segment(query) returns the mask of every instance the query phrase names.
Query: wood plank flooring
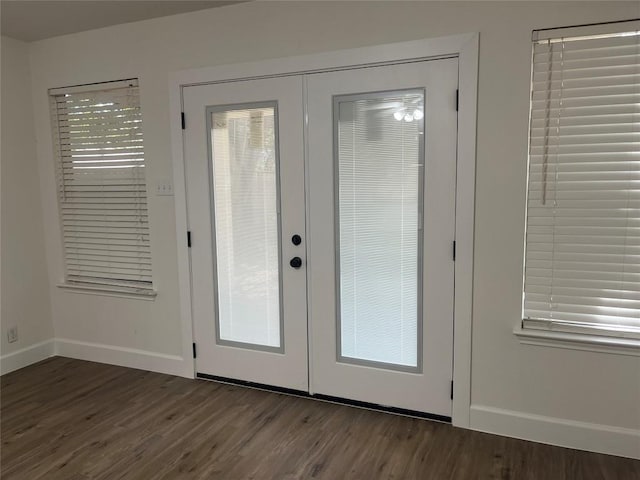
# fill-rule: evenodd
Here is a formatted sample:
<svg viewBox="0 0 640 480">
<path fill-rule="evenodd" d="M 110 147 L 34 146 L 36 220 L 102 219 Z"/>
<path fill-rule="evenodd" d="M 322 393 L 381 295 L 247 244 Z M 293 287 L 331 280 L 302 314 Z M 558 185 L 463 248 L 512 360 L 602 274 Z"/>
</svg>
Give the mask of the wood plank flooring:
<svg viewBox="0 0 640 480">
<path fill-rule="evenodd" d="M 367 479 L 515 479 L 520 480 L 591 479 L 640 480 L 640 461 L 572 450 L 454 428 L 449 425 L 200 380 L 191 380 L 131 369 L 57 357 L 6 375 L 1 378 L 1 476 L 2 480 L 171 479 Z"/>
</svg>

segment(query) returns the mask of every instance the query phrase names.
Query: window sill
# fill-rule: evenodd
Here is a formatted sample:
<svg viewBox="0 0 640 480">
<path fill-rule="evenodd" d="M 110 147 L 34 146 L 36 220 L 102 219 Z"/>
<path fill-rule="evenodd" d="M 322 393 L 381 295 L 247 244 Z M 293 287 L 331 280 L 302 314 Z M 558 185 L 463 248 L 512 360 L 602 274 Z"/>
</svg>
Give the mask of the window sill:
<svg viewBox="0 0 640 480">
<path fill-rule="evenodd" d="M 587 334 L 573 333 L 534 329 L 529 328 L 525 329 L 519 326 L 514 329 L 514 333 L 522 344 L 581 350 L 621 355 L 640 356 L 640 340 L 628 338 L 622 338 L 607 336 L 600 336 Z"/>
<path fill-rule="evenodd" d="M 146 291 L 142 290 L 130 289 L 125 287 L 121 288 L 116 287 L 102 286 L 80 285 L 76 284 L 60 283 L 57 287 L 70 292 L 75 293 L 125 298 L 137 299 L 151 301 L 155 300 L 157 293 L 155 290 L 150 290 Z"/>
</svg>

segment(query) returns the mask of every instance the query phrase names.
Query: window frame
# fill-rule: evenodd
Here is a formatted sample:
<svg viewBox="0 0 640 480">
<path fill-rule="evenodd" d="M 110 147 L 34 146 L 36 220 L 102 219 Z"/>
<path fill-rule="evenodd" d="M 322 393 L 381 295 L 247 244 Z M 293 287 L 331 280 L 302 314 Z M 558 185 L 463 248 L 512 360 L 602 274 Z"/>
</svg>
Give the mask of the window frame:
<svg viewBox="0 0 640 480">
<path fill-rule="evenodd" d="M 525 318 L 525 291 L 528 225 L 531 165 L 531 136 L 534 84 L 534 52 L 536 44 L 546 41 L 559 42 L 568 37 L 586 37 L 590 38 L 607 37 L 613 34 L 633 31 L 640 32 L 640 20 L 633 20 L 559 28 L 536 30 L 532 31 L 530 94 L 529 120 L 527 138 L 527 164 L 523 246 L 521 304 L 521 320 L 514 329 L 514 333 L 523 344 L 566 348 L 636 356 L 640 356 L 640 332 L 611 325 L 586 323 L 582 325 L 560 320 Z"/>
<path fill-rule="evenodd" d="M 139 88 L 139 82 L 137 78 L 102 82 L 49 89 L 47 93 L 51 126 L 54 168 L 54 173 L 57 185 L 56 191 L 58 214 L 58 225 L 60 229 L 60 241 L 63 276 L 62 282 L 57 283 L 57 287 L 70 292 L 76 293 L 148 300 L 154 300 L 157 295 L 153 273 L 150 241 L 148 246 L 149 254 L 149 278 L 148 287 L 143 285 L 136 285 L 133 280 L 131 286 L 126 285 L 127 279 L 113 279 L 113 284 L 107 281 L 94 283 L 70 280 L 68 260 L 66 252 L 65 230 L 63 223 L 63 200 L 61 192 L 61 174 L 63 166 L 63 157 L 58 150 L 59 141 L 59 125 L 60 117 L 51 107 L 61 95 L 67 95 L 87 93 L 109 90 L 121 90 L 127 88 Z M 145 164 L 143 172 L 144 194 L 145 204 L 149 198 L 149 191 L 147 179 L 147 169 Z M 150 236 L 150 226 L 148 220 L 144 229 L 146 236 Z M 140 95 L 138 89 L 137 96 L 138 107 L 141 109 Z M 144 139 L 144 137 L 142 124 L 140 130 Z"/>
</svg>

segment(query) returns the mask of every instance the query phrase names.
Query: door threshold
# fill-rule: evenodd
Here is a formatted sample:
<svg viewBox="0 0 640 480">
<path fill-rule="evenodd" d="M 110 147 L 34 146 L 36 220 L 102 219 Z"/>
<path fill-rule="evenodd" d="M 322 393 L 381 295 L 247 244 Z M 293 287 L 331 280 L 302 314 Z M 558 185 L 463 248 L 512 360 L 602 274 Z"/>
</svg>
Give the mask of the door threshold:
<svg viewBox="0 0 640 480">
<path fill-rule="evenodd" d="M 428 420 L 451 424 L 451 417 L 388 406 L 372 403 L 320 394 L 310 394 L 304 391 L 241 380 L 201 373 L 196 373 L 196 378 L 210 381 L 277 393 L 322 401 L 330 403 L 358 408 L 403 416 Z"/>
</svg>

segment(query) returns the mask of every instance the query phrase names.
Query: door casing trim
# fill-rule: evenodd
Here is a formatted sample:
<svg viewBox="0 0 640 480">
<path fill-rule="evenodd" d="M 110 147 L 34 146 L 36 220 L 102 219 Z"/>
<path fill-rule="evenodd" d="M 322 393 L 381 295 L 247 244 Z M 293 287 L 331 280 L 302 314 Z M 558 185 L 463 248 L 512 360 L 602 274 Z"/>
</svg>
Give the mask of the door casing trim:
<svg viewBox="0 0 640 480">
<path fill-rule="evenodd" d="M 176 238 L 183 239 L 189 229 L 187 213 L 183 134 L 181 115 L 183 111 L 182 93 L 184 87 L 201 84 L 209 84 L 242 80 L 264 78 L 405 63 L 458 56 L 459 68 L 458 134 L 457 140 L 456 218 L 455 222 L 456 240 L 454 303 L 454 351 L 452 424 L 457 427 L 470 428 L 471 382 L 473 267 L 474 239 L 476 141 L 479 32 L 457 35 L 275 59 L 178 71 L 171 73 L 169 78 L 170 132 L 174 187 Z M 195 378 L 195 363 L 192 357 L 193 338 L 190 251 L 186 242 L 178 240 L 177 257 L 183 368 L 182 377 Z"/>
</svg>

